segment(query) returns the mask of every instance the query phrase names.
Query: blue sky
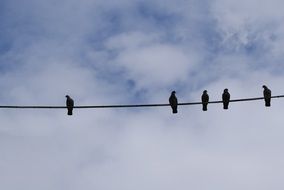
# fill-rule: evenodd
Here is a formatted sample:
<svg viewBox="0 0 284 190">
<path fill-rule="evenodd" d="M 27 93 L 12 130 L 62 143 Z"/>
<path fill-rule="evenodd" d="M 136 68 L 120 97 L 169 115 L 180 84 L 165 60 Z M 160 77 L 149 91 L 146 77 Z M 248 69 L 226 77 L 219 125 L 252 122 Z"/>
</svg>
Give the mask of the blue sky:
<svg viewBox="0 0 284 190">
<path fill-rule="evenodd" d="M 167 103 L 171 91 L 176 90 L 179 102 L 199 101 L 203 90 L 207 89 L 211 100 L 220 100 L 224 88 L 228 88 L 232 98 L 258 97 L 262 95 L 262 85 L 266 84 L 272 91 L 273 96 L 283 94 L 283 54 L 284 46 L 283 3 L 279 0 L 265 0 L 261 2 L 254 0 L 200 0 L 179 0 L 175 1 L 161 0 L 143 1 L 137 0 L 105 1 L 99 0 L 64 0 L 60 1 L 50 0 L 0 0 L 0 105 L 64 105 L 66 93 L 75 100 L 75 105 L 89 105 L 147 103 Z M 123 190 L 192 189 L 204 190 L 251 189 L 280 189 L 284 187 L 283 179 L 284 155 L 281 150 L 284 144 L 283 135 L 283 103 L 281 99 L 274 99 L 270 108 L 265 108 L 263 101 L 231 103 L 228 111 L 223 110 L 221 105 L 209 105 L 207 113 L 202 111 L 200 106 L 180 107 L 178 115 L 173 115 L 168 107 L 135 109 L 74 110 L 74 116 L 68 117 L 65 110 L 0 110 L 0 151 L 0 188 L 12 190 L 23 189 L 75 189 Z"/>
</svg>

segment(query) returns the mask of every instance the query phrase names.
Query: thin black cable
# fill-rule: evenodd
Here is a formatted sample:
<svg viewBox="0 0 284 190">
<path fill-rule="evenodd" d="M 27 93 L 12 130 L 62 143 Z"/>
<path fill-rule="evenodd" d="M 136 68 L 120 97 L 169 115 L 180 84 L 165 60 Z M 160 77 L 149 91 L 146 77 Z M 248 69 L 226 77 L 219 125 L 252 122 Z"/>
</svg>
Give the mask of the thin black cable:
<svg viewBox="0 0 284 190">
<path fill-rule="evenodd" d="M 142 107 L 155 107 L 170 106 L 170 104 L 130 104 L 128 105 L 107 105 L 87 106 L 74 106 L 74 108 L 81 109 L 90 109 L 95 108 L 93 109 L 102 108 L 123 108 Z M 0 105 L 0 109 L 6 109 L 4 108 L 11 109 L 65 109 L 68 107 L 64 106 L 20 106 L 4 105 Z M 250 101 L 261 100 L 265 98 L 263 97 L 259 97 L 255 98 L 251 98 L 235 99 L 229 101 L 231 102 L 237 102 Z M 186 103 L 180 103 L 177 105 L 181 106 L 190 105 L 195 105 L 202 104 L 202 102 L 190 102 Z M 207 103 L 212 104 L 224 103 L 221 101 L 210 101 Z M 272 99 L 277 98 L 284 98 L 284 95 L 279 95 L 277 96 L 273 96 L 271 97 Z"/>
</svg>

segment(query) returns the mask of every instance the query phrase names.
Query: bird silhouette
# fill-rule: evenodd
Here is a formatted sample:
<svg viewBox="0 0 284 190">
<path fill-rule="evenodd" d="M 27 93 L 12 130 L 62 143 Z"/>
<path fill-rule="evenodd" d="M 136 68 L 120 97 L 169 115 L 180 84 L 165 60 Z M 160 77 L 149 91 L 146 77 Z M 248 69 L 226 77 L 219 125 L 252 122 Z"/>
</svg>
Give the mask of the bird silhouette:
<svg viewBox="0 0 284 190">
<path fill-rule="evenodd" d="M 169 102 L 172 109 L 172 113 L 175 114 L 178 112 L 177 109 L 178 105 L 178 101 L 175 95 L 176 92 L 174 91 L 172 91 L 171 96 L 169 98 Z"/>
<path fill-rule="evenodd" d="M 228 109 L 229 104 L 230 100 L 230 93 L 229 93 L 227 88 L 225 89 L 224 90 L 224 91 L 222 95 L 223 107 L 223 109 Z"/>
<path fill-rule="evenodd" d="M 73 114 L 74 100 L 68 95 L 64 96 L 68 99 L 66 99 L 66 103 L 67 111 L 68 109 L 67 115 L 72 115 Z"/>
<path fill-rule="evenodd" d="M 271 90 L 265 85 L 261 86 L 264 88 L 263 93 L 264 98 L 265 102 L 265 106 L 268 107 L 272 106 L 271 105 Z"/>
<path fill-rule="evenodd" d="M 201 98 L 203 107 L 203 111 L 207 111 L 207 107 L 209 100 L 209 95 L 207 94 L 207 90 L 204 90 L 202 95 Z"/>
</svg>

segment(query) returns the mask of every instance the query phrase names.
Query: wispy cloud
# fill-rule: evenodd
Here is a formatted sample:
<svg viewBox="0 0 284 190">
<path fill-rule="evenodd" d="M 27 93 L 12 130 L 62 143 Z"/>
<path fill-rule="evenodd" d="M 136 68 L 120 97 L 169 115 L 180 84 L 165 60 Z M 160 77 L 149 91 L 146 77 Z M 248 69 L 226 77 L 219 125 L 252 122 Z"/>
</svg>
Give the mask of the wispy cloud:
<svg viewBox="0 0 284 190">
<path fill-rule="evenodd" d="M 179 102 L 198 101 L 203 90 L 207 89 L 211 100 L 220 100 L 223 88 L 229 88 L 232 98 L 263 96 L 261 87 L 264 83 L 271 89 L 273 95 L 283 94 L 283 19 L 282 2 L 277 0 L 260 2 L 253 0 L 245 1 L 201 0 L 156 1 L 125 0 L 115 1 L 65 0 L 61 1 L 11 0 L 0 3 L 0 104 L 64 105 L 66 93 L 75 100 L 75 105 L 89 105 L 139 103 L 167 103 L 171 91 L 176 89 Z M 223 111 L 221 105 L 208 105 L 208 112 L 202 112 L 200 106 L 180 107 L 178 115 L 173 115 L 168 107 L 154 108 L 103 110 L 83 110 L 75 109 L 73 117 L 68 117 L 65 110 L 0 110 L 0 145 L 1 149 L 0 168 L 1 189 L 174 189 L 281 189 L 284 185 L 282 181 L 283 154 L 280 150 L 283 145 L 282 135 L 282 100 L 272 100 L 272 107 L 265 109 L 263 101 L 236 103 L 231 103 L 228 111 Z"/>
</svg>

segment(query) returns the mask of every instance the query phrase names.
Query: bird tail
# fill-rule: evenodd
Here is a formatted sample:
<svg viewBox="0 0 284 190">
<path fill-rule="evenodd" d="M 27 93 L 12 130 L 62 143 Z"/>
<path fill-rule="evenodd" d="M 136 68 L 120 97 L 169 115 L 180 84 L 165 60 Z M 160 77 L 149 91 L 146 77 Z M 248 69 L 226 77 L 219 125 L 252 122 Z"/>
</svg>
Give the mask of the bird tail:
<svg viewBox="0 0 284 190">
<path fill-rule="evenodd" d="M 225 109 L 228 109 L 228 105 L 230 104 L 226 103 L 223 105 L 224 110 Z"/>
<path fill-rule="evenodd" d="M 177 108 L 173 108 L 173 114 L 174 114 L 178 113 Z"/>
<path fill-rule="evenodd" d="M 73 115 L 73 111 L 72 110 L 68 110 L 68 114 L 67 112 L 68 115 Z"/>
<path fill-rule="evenodd" d="M 266 99 L 265 101 L 265 105 L 266 107 L 270 107 L 271 106 L 270 101 L 270 99 Z"/>
<path fill-rule="evenodd" d="M 207 111 L 207 105 L 203 104 L 203 109 L 201 110 L 206 111 Z"/>
</svg>

